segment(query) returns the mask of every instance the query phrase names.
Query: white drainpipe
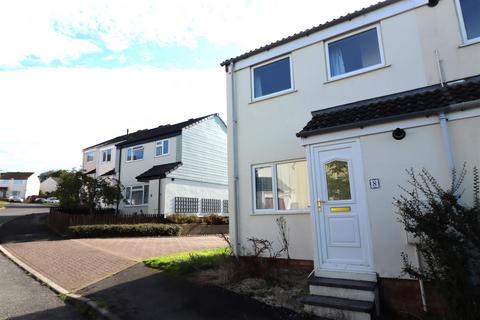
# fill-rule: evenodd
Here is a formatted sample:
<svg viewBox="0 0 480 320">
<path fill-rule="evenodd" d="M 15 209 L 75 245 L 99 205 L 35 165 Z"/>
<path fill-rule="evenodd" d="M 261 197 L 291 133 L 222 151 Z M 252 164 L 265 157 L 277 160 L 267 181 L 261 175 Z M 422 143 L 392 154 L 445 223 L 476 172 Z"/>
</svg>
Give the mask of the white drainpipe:
<svg viewBox="0 0 480 320">
<path fill-rule="evenodd" d="M 448 119 L 445 113 L 443 112 L 439 114 L 440 124 L 441 127 L 444 144 L 447 152 L 447 156 L 448 166 L 451 173 L 455 169 L 454 154 L 448 127 Z"/>
<path fill-rule="evenodd" d="M 235 78 L 234 74 L 235 70 L 235 65 L 232 61 L 229 67 L 230 76 L 231 94 L 231 111 L 232 120 L 230 125 L 232 126 L 232 144 L 233 158 L 232 156 L 233 164 L 233 177 L 230 178 L 233 180 L 234 204 L 234 220 L 235 234 L 232 245 L 234 250 L 234 254 L 238 256 L 241 248 L 240 237 L 239 205 L 238 184 L 238 154 L 237 131 L 237 114 L 235 92 Z"/>
</svg>

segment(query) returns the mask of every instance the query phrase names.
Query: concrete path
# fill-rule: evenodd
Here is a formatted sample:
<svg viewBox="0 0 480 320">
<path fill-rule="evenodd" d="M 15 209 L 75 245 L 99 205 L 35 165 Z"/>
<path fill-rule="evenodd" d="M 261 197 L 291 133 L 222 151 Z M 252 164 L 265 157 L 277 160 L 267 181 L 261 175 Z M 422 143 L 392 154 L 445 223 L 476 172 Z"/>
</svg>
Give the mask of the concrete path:
<svg viewBox="0 0 480 320">
<path fill-rule="evenodd" d="M 156 270 L 148 268 L 142 264 L 138 264 L 130 268 L 80 291 L 80 294 L 96 301 L 100 301 L 112 312 L 125 320 L 137 319 L 148 320 L 166 319 L 185 320 L 258 320 L 288 319 L 292 320 L 307 319 L 286 309 L 273 308 L 252 299 L 218 287 L 199 285 L 182 278 L 170 276 Z"/>
<path fill-rule="evenodd" d="M 165 254 L 225 246 L 225 242 L 217 236 L 194 237 L 136 238 L 64 240 L 51 232 L 45 225 L 47 215 L 30 215 L 15 220 L 3 226 L 0 230 L 0 243 L 12 254 L 26 264 L 52 281 L 70 292 L 74 292 L 82 288 L 119 272 L 146 258 Z"/>
</svg>

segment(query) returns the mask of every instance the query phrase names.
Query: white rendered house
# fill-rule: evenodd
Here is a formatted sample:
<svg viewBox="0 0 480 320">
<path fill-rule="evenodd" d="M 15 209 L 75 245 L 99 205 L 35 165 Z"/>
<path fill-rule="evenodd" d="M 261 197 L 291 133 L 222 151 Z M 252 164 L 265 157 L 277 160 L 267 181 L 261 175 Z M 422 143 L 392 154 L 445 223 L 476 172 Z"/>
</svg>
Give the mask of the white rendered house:
<svg viewBox="0 0 480 320">
<path fill-rule="evenodd" d="M 453 168 L 460 168 L 465 161 L 471 168 L 480 164 L 480 5 L 478 0 L 388 0 L 222 62 L 227 72 L 230 220 L 230 232 L 237 254 L 242 255 L 251 237 L 273 240 L 279 238 L 275 218 L 285 217 L 290 234 L 290 255 L 299 266 L 309 266 L 316 276 L 311 284 L 311 294 L 305 298 L 306 308 L 319 315 L 333 318 L 368 319 L 378 305 L 418 315 L 432 307 L 420 282 L 402 277 L 402 251 L 415 259 L 417 247 L 399 222 L 392 200 L 402 192 L 398 186 L 407 182 L 406 168 L 427 169 L 447 185 Z M 465 182 L 466 190 L 472 190 L 472 178 L 468 176 Z M 472 201 L 466 195 L 464 201 Z"/>
<path fill-rule="evenodd" d="M 53 192 L 57 190 L 60 179 L 56 177 L 49 177 L 40 183 L 40 191 L 44 193 L 49 193 Z"/>
<path fill-rule="evenodd" d="M 29 196 L 34 195 L 38 195 L 40 187 L 40 182 L 37 176 L 32 172 L 5 172 L 0 174 L 0 198 L 5 199 L 11 197 L 19 197 L 25 200 Z"/>
<path fill-rule="evenodd" d="M 227 140 L 226 125 L 217 113 L 173 124 L 161 125 L 155 128 L 142 130 L 118 137 L 85 149 L 83 167 L 86 172 L 97 177 L 113 177 L 119 180 L 124 189 L 124 198 L 118 205 L 119 212 L 123 214 L 143 213 L 168 215 L 174 213 L 179 213 L 203 215 L 210 214 L 228 214 L 227 151 Z M 105 161 L 105 150 L 111 150 L 108 156 Z"/>
</svg>

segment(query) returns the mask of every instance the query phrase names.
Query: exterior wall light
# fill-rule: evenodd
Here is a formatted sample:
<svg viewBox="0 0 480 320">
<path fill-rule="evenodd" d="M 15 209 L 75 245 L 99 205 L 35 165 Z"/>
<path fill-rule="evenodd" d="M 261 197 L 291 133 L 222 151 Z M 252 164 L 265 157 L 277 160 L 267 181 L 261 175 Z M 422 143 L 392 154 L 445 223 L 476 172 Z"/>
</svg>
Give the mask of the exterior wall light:
<svg viewBox="0 0 480 320">
<path fill-rule="evenodd" d="M 403 140 L 401 139 L 405 138 L 406 134 L 405 130 L 404 130 L 400 128 L 396 128 L 392 133 L 392 137 L 396 140 Z"/>
</svg>

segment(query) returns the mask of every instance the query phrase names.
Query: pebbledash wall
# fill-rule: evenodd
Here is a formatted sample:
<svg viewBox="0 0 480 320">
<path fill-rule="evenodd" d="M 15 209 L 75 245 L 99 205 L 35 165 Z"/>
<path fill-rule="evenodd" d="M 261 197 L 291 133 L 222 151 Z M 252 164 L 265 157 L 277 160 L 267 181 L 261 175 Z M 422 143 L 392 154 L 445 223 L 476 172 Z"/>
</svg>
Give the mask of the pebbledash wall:
<svg viewBox="0 0 480 320">
<path fill-rule="evenodd" d="M 231 95 L 232 85 L 231 74 L 227 72 L 229 159 L 229 184 L 231 212 L 235 209 L 234 200 L 238 199 L 238 221 L 231 215 L 230 233 L 233 238 L 238 231 L 240 246 L 248 248 L 247 238 L 253 237 L 277 240 L 278 234 L 275 219 L 280 216 L 285 216 L 290 233 L 290 253 L 293 259 L 313 260 L 312 218 L 309 211 L 298 213 L 278 212 L 265 214 L 253 213 L 252 176 L 252 166 L 259 164 L 306 158 L 306 152 L 300 139 L 294 135 L 311 119 L 311 111 L 440 83 L 434 51 L 438 50 L 442 65 L 444 80 L 450 81 L 480 74 L 480 44 L 463 45 L 456 8 L 454 0 L 444 0 L 431 9 L 424 1 L 401 1 L 384 9 L 388 11 L 391 7 L 407 3 L 420 3 L 417 7 L 368 24 L 368 26 L 378 25 L 381 33 L 381 45 L 384 51 L 385 66 L 376 70 L 333 81 L 327 79 L 324 40 L 314 43 L 278 56 L 289 55 L 291 59 L 294 90 L 286 94 L 254 102 L 251 98 L 251 63 L 257 58 L 259 63 L 268 61 L 267 55 L 276 53 L 273 49 L 238 62 L 233 76 L 234 96 Z M 391 278 L 401 277 L 401 252 L 414 255 L 414 246 L 407 243 L 406 236 L 392 203 L 401 191 L 398 185 L 407 182 L 408 177 L 404 169 L 413 168 L 419 170 L 424 167 L 445 184 L 448 180 L 446 154 L 437 117 L 429 117 L 358 129 L 353 138 L 360 142 L 364 167 L 365 183 L 371 178 L 380 178 L 381 188 L 377 190 L 367 190 L 368 212 L 372 234 L 374 266 L 380 277 Z M 479 109 L 449 114 L 449 125 L 453 142 L 457 168 L 465 162 L 472 167 L 479 164 Z M 391 131 L 397 127 L 406 128 L 407 137 L 401 141 L 392 140 Z M 238 170 L 238 195 L 235 199 L 233 162 L 237 156 Z M 339 27 L 365 20 L 377 13 L 373 12 L 343 23 Z M 471 175 L 466 180 L 466 189 L 471 191 Z M 237 145 L 232 144 L 233 130 L 237 133 Z M 339 139 L 353 130 L 337 134 Z M 330 133 L 334 140 L 337 133 Z M 233 100 L 235 104 L 235 113 L 232 108 Z M 234 130 L 234 118 L 237 124 Z"/>
</svg>

